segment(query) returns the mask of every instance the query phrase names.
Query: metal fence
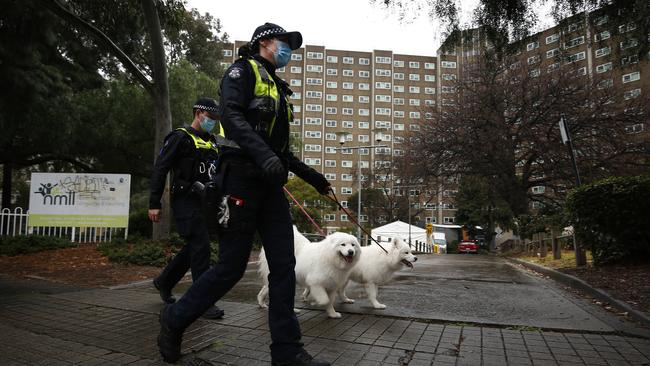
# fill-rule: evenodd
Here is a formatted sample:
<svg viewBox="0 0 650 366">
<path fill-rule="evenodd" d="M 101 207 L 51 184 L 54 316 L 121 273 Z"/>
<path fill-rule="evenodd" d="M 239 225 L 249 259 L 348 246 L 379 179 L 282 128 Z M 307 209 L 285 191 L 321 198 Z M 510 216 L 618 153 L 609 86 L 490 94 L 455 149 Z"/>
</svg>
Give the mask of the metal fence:
<svg viewBox="0 0 650 366">
<path fill-rule="evenodd" d="M 9 208 L 5 208 L 0 211 L 0 236 L 40 235 L 67 238 L 73 242 L 83 243 L 100 242 L 105 242 L 110 241 L 114 238 L 123 237 L 126 239 L 128 232 L 127 228 L 82 227 L 40 227 L 28 226 L 28 222 L 29 212 L 18 207 L 12 212 Z"/>
</svg>

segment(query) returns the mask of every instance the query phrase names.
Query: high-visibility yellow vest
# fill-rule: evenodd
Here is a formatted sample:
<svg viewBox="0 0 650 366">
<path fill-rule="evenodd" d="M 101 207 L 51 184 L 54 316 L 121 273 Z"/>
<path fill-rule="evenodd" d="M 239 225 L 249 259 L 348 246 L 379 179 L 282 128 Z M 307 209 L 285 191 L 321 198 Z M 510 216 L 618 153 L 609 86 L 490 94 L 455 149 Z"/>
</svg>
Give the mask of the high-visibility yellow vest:
<svg viewBox="0 0 650 366">
<path fill-rule="evenodd" d="M 176 129 L 184 132 L 193 140 L 194 144 L 197 149 L 206 149 L 213 150 L 217 153 L 219 151 L 216 144 L 211 141 L 206 141 L 202 139 L 202 138 L 191 133 L 185 128 L 181 127 Z M 224 130 L 219 123 L 219 135 L 224 136 Z"/>
</svg>

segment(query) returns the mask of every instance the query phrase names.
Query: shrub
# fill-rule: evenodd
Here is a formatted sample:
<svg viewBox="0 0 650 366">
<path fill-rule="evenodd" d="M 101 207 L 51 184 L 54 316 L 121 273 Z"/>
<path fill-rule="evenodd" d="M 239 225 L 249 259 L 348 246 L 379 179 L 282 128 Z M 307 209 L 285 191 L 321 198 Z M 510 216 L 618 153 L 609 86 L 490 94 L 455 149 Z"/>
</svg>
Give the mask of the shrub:
<svg viewBox="0 0 650 366">
<path fill-rule="evenodd" d="M 447 244 L 447 253 L 457 253 L 458 251 L 458 246 L 459 242 L 458 240 L 454 240 Z"/>
<path fill-rule="evenodd" d="M 0 237 L 0 255 L 5 255 L 12 256 L 21 254 L 32 253 L 47 250 L 72 247 L 76 247 L 76 243 L 72 242 L 68 239 L 64 238 L 46 236 L 30 235 L 25 236 L 5 237 Z"/>
<path fill-rule="evenodd" d="M 168 262 L 172 254 L 166 244 L 160 242 L 150 241 L 139 241 L 132 244 L 128 244 L 122 241 L 117 242 L 109 242 L 98 244 L 98 250 L 112 262 L 127 264 L 163 266 Z"/>
<path fill-rule="evenodd" d="M 576 231 L 576 236 L 583 247 L 591 249 L 595 266 L 627 259 L 647 257 L 650 253 L 650 211 L 647 206 L 650 201 L 650 176 L 608 178 L 588 185 L 582 186 L 570 193 L 567 199 L 566 208 Z"/>
</svg>

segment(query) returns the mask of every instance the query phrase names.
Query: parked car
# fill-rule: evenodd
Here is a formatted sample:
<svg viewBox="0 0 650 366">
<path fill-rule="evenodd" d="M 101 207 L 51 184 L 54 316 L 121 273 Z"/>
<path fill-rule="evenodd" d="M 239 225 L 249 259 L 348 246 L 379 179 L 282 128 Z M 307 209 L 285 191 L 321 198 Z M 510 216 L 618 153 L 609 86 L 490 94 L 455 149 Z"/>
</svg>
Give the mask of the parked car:
<svg viewBox="0 0 650 366">
<path fill-rule="evenodd" d="M 477 253 L 478 249 L 478 244 L 473 241 L 463 241 L 459 243 L 458 250 L 459 253 Z"/>
</svg>

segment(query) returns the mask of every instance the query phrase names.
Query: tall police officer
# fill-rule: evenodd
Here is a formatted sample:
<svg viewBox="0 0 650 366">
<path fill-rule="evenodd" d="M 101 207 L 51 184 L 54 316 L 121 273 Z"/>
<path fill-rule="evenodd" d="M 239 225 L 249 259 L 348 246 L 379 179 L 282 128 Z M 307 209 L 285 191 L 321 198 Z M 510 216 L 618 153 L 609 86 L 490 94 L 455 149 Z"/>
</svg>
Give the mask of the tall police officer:
<svg viewBox="0 0 650 366">
<path fill-rule="evenodd" d="M 153 282 L 165 303 L 172 303 L 176 301 L 172 294 L 172 289 L 190 268 L 194 282 L 210 267 L 210 239 L 203 214 L 200 193 L 202 185 L 211 180 L 216 171 L 217 149 L 214 138 L 210 133 L 214 128 L 218 119 L 218 105 L 213 98 L 199 98 L 193 106 L 194 118 L 191 124 L 174 130 L 166 136 L 164 144 L 156 161 L 151 179 L 149 213 L 150 221 L 158 222 L 161 215 L 161 206 L 160 201 L 165 185 L 167 173 L 172 169 L 172 197 L 171 204 L 178 232 L 185 239 L 186 244 Z M 210 306 L 204 313 L 204 318 L 217 319 L 223 318 L 224 312 L 216 306 Z"/>
<path fill-rule="evenodd" d="M 289 151 L 289 121 L 293 119 L 292 107 L 287 100 L 291 92 L 286 82 L 275 75 L 276 68 L 285 66 L 289 62 L 292 50 L 298 49 L 303 42 L 300 32 L 288 32 L 278 25 L 266 23 L 257 28 L 248 44 L 240 49 L 240 57 L 226 72 L 221 84 L 221 121 L 227 137 L 239 145 L 241 149 L 225 151 L 222 155 L 225 172 L 223 189 L 229 210 L 229 220 L 220 232 L 219 249 L 219 262 L 198 279 L 178 302 L 166 306 L 160 315 L 161 330 L 157 340 L 164 361 L 173 362 L 179 358 L 183 331 L 207 308 L 231 289 L 244 274 L 251 249 L 254 232 L 258 232 L 262 240 L 270 269 L 269 280 L 270 295 L 269 324 L 272 342 L 270 346 L 273 365 L 329 365 L 329 363 L 315 360 L 303 348 L 299 324 L 293 311 L 295 287 L 293 236 L 288 204 L 281 187 L 286 183 L 288 169 L 325 194 L 330 190 L 330 184 L 324 176 L 300 161 Z"/>
</svg>

